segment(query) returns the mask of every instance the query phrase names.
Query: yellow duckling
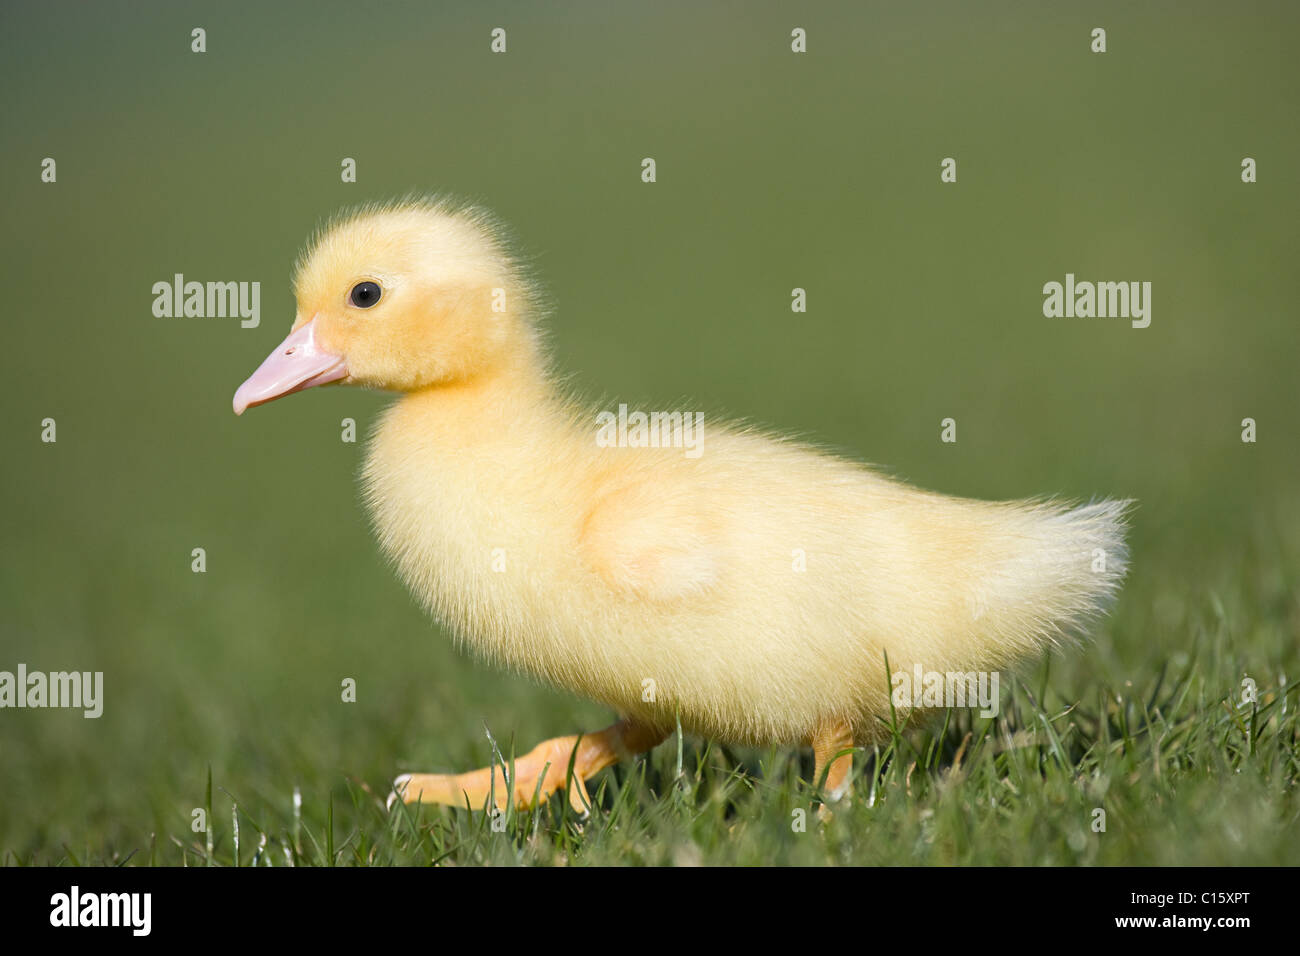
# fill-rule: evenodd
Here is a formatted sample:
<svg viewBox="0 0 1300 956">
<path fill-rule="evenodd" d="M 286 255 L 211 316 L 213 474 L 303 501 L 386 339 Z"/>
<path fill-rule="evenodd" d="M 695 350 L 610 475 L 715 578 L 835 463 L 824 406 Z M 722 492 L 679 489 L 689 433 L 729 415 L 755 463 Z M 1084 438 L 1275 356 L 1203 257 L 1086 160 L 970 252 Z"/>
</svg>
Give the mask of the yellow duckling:
<svg viewBox="0 0 1300 956">
<path fill-rule="evenodd" d="M 417 201 L 364 209 L 328 227 L 299 262 L 295 282 L 297 313 L 291 333 L 234 396 L 234 411 L 331 381 L 405 393 L 383 416 L 364 466 L 365 498 L 381 543 L 411 590 L 465 644 L 487 658 L 606 704 L 621 718 L 599 733 L 548 740 L 516 761 L 513 791 L 520 807 L 562 788 L 573 755 L 575 806 L 590 805 L 582 782 L 625 755 L 653 748 L 680 722 L 685 732 L 742 744 L 811 746 L 828 794 L 839 797 L 850 785 L 851 748 L 877 739 L 892 707 L 884 660 L 894 673 L 996 671 L 1036 654 L 1104 609 L 1125 574 L 1124 501 L 1072 507 L 1043 502 L 983 502 L 922 491 L 815 448 L 726 423 L 704 422 L 691 454 L 678 447 L 623 447 L 607 441 L 609 424 L 563 393 L 550 373 L 537 328 L 533 291 L 486 214 L 440 201 Z M 507 781 L 492 767 L 464 774 L 410 774 L 397 778 L 394 792 L 408 802 L 484 806 L 491 792 L 504 805 Z M 900 719 L 916 702 L 894 701 Z"/>
</svg>

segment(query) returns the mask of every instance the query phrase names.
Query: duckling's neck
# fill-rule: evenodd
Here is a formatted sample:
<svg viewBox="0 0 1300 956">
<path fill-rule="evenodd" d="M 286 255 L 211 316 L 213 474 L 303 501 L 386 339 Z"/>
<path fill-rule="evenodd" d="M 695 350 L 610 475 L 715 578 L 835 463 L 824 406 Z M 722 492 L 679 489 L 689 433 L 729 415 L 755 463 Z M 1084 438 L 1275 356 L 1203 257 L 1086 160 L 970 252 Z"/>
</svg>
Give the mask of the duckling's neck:
<svg viewBox="0 0 1300 956">
<path fill-rule="evenodd" d="M 537 447 L 539 442 L 552 441 L 571 434 L 572 420 L 545 371 L 536 362 L 521 358 L 469 378 L 427 387 L 407 394 L 389 413 L 405 427 L 417 432 L 445 452 L 484 448 L 516 447 L 522 450 Z"/>
<path fill-rule="evenodd" d="M 366 502 L 383 550 L 393 559 L 410 589 L 436 616 L 488 654 L 527 669 L 542 666 L 514 655 L 506 634 L 491 624 L 518 594 L 520 576 L 499 572 L 555 565 L 547 548 L 573 549 L 563 542 L 575 534 L 573 516 L 590 496 L 594 440 L 584 434 L 576 416 L 536 366 L 511 369 L 409 394 L 388 410 L 370 446 L 364 476 Z"/>
<path fill-rule="evenodd" d="M 387 410 L 370 446 L 364 476 L 368 503 L 385 543 L 407 546 L 415 542 L 390 540 L 417 531 L 423 547 L 455 526 L 464 535 L 468 521 L 476 532 L 514 533 L 506 526 L 549 514 L 575 496 L 594 466 L 594 438 L 585 433 L 571 405 L 560 394 L 539 362 L 520 361 L 503 364 L 473 378 L 412 391 Z M 448 549 L 455 550 L 455 541 L 443 541 Z"/>
</svg>

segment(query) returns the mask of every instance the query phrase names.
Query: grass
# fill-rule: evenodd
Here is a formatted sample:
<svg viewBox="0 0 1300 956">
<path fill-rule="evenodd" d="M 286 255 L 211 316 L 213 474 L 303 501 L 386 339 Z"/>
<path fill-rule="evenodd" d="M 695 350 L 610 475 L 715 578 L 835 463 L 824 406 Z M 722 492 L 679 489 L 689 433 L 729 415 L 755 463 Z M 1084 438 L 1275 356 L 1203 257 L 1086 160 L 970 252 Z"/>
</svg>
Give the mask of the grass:
<svg viewBox="0 0 1300 956">
<path fill-rule="evenodd" d="M 218 771 L 199 764 L 213 752 L 210 735 L 161 731 L 169 751 L 193 754 L 179 789 L 192 794 L 192 808 L 158 781 L 81 767 L 83 777 L 111 785 L 86 803 L 112 801 L 120 815 L 90 825 L 97 836 L 48 846 L 53 830 L 6 849 L 5 862 L 72 864 L 270 865 L 951 864 L 1286 864 L 1300 859 L 1300 671 L 1294 653 L 1261 670 L 1259 655 L 1280 650 L 1300 615 L 1294 582 L 1242 569 L 1236 588 L 1206 592 L 1194 606 L 1145 599 L 1137 580 L 1102 647 L 1063 652 L 1009 683 L 1000 715 L 985 720 L 969 709 L 948 710 L 920 727 L 892 727 L 886 743 L 858 753 L 854 800 L 823 823 L 817 814 L 809 754 L 777 749 L 757 751 L 674 737 L 647 756 L 603 772 L 591 784 L 594 812 L 581 820 L 563 799 L 498 817 L 449 808 L 386 807 L 384 759 L 363 761 L 371 772 L 356 776 L 333 769 L 339 752 L 330 740 L 257 733 L 229 714 Z M 375 755 L 396 752 L 422 729 L 419 717 L 393 722 L 383 709 L 363 718 L 354 732 Z M 1163 625 L 1123 607 L 1163 607 Z M 211 825 L 205 834 L 191 831 L 193 809 L 202 809 Z M 499 762 L 535 741 L 501 741 Z M 1160 647 L 1170 632 L 1190 638 L 1173 654 Z M 1243 704 L 1242 677 L 1256 681 L 1256 701 Z M 475 754 L 494 747 L 479 727 Z M 1104 833 L 1094 830 L 1098 810 L 1104 811 Z M 1270 614 L 1245 616 L 1261 604 Z"/>
<path fill-rule="evenodd" d="M 791 55 L 786 4 L 630 6 L 500 4 L 511 53 L 487 54 L 487 21 L 475 10 L 393 2 L 370 10 L 362 44 L 347 5 L 305 18 L 292 6 L 6 5 L 0 71 L 15 117 L 0 130 L 0 176 L 8 188 L 0 254 L 14 275 L 0 376 L 0 669 L 103 671 L 106 709 L 97 721 L 67 711 L 0 711 L 0 862 L 11 864 L 998 864 L 1300 863 L 1296 681 L 1300 676 L 1300 443 L 1296 443 L 1294 258 L 1300 190 L 1286 163 L 1300 151 L 1294 4 L 1096 3 L 1083 12 L 1011 1 L 988 4 L 820 5 L 808 12 L 809 54 Z M 902 729 L 858 760 L 855 802 L 796 833 L 793 814 L 814 808 L 809 752 L 744 750 L 689 738 L 602 773 L 591 788 L 597 811 L 581 824 L 561 801 L 503 821 L 455 809 L 385 810 L 386 786 L 398 772 L 470 770 L 520 752 L 543 739 L 609 723 L 601 708 L 465 659 L 411 601 L 378 554 L 355 495 L 361 446 L 338 440 L 345 416 L 365 435 L 387 398 L 343 388 L 295 397 L 235 420 L 229 396 L 290 326 L 289 267 L 311 228 L 342 205 L 440 189 L 485 202 L 515 228 L 557 307 L 549 328 L 560 365 L 588 392 L 651 408 L 694 408 L 743 416 L 887 465 L 922 487 L 970 497 L 1135 497 L 1130 579 L 1090 641 L 1028 664 L 992 721 L 957 712 Z M 1069 272 L 1092 279 L 1153 281 L 1153 324 L 1043 318 L 1041 286 Z M 179 272 L 194 280 L 262 281 L 262 324 L 153 318 L 151 286 Z M 338 68 L 302 71 L 283 39 Z M 1086 38 L 1097 23 L 1109 28 L 1110 52 L 1091 55 Z M 209 53 L 188 52 L 196 22 L 209 28 Z M 939 184 L 939 161 L 956 156 L 959 182 Z M 1259 159 L 1259 183 L 1239 181 L 1242 156 Z M 359 183 L 339 182 L 341 157 L 358 159 Z M 58 184 L 38 181 L 45 155 L 58 158 Z M 959 420 L 958 444 L 937 440 L 945 416 Z M 807 288 L 809 312 L 791 315 L 791 288 Z M 639 182 L 643 156 L 657 157 L 659 182 Z M 38 441 L 45 417 L 58 420 L 58 443 Z M 1257 683 L 1258 705 L 1240 706 L 1244 678 Z M 1258 442 L 1239 440 L 1244 417 L 1258 420 Z M 206 549 L 207 572 L 191 573 L 193 548 Z"/>
</svg>

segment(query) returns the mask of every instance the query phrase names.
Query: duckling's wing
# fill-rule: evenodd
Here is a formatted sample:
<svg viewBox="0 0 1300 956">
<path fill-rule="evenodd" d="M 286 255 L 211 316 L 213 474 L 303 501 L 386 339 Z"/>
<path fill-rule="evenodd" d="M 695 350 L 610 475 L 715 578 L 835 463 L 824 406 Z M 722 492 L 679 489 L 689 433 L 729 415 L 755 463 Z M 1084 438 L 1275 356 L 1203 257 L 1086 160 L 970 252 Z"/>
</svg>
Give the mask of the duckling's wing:
<svg viewBox="0 0 1300 956">
<path fill-rule="evenodd" d="M 623 488 L 600 501 L 586 516 L 579 544 L 585 560 L 615 591 L 659 603 L 704 595 L 717 586 L 722 560 L 722 531 L 699 504 L 688 496 L 673 496 L 649 483 Z"/>
</svg>

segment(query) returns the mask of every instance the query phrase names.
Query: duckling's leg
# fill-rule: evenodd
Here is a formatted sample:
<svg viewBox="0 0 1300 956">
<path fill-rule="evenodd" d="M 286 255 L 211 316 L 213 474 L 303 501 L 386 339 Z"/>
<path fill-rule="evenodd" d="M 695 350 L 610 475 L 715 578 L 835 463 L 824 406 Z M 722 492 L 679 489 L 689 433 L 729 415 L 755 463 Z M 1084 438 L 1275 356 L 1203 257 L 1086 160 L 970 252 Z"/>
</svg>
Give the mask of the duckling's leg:
<svg viewBox="0 0 1300 956">
<path fill-rule="evenodd" d="M 854 747 L 854 739 L 851 727 L 847 723 L 835 722 L 821 726 L 807 741 L 814 749 L 815 765 L 814 782 L 820 782 L 829 762 L 823 790 L 831 801 L 840 800 L 849 790 L 852 767 L 852 755 L 847 753 L 835 760 L 837 755 Z"/>
<path fill-rule="evenodd" d="M 595 734 L 563 736 L 545 741 L 514 761 L 514 802 L 518 809 L 530 809 L 535 797 L 542 803 L 555 791 L 564 788 L 571 754 L 573 758 L 573 782 L 569 794 L 570 803 L 577 812 L 585 814 L 591 804 L 583 781 L 627 756 L 651 749 L 666 738 L 667 732 L 626 720 L 620 721 Z M 507 786 L 502 767 L 496 765 L 461 774 L 405 774 L 395 779 L 389 805 L 399 798 L 406 803 L 439 804 L 480 809 L 493 796 L 497 807 L 504 809 L 507 797 Z"/>
</svg>

